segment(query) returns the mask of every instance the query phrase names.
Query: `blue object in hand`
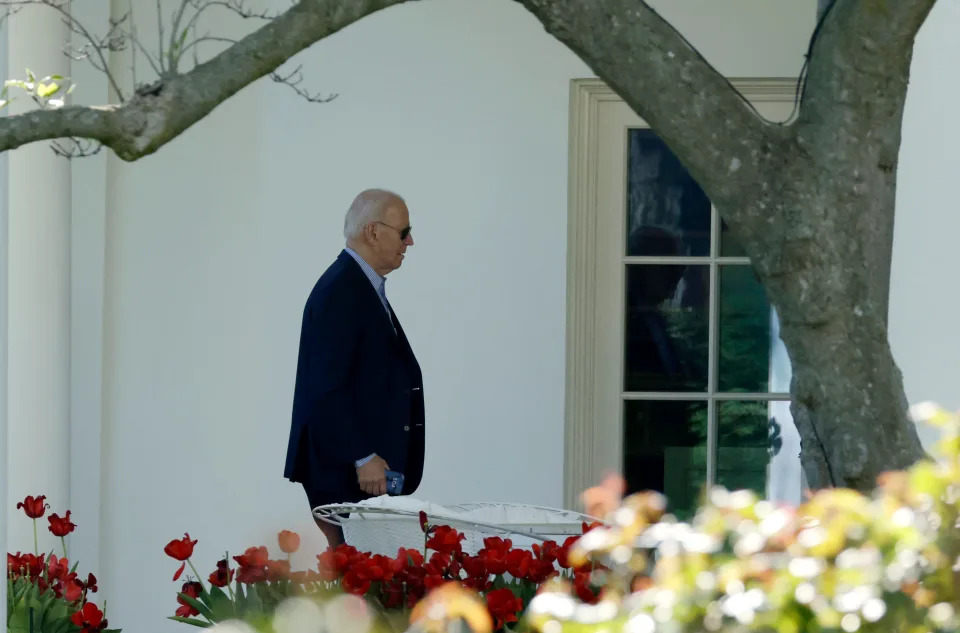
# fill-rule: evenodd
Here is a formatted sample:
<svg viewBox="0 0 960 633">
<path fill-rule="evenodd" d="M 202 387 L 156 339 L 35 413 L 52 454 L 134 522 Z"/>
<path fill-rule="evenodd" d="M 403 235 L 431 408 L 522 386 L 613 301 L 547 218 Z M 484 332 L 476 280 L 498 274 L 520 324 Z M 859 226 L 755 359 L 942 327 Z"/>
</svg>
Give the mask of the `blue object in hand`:
<svg viewBox="0 0 960 633">
<path fill-rule="evenodd" d="M 404 476 L 402 473 L 390 470 L 385 470 L 386 486 L 386 491 L 388 495 L 401 495 L 404 481 Z"/>
</svg>

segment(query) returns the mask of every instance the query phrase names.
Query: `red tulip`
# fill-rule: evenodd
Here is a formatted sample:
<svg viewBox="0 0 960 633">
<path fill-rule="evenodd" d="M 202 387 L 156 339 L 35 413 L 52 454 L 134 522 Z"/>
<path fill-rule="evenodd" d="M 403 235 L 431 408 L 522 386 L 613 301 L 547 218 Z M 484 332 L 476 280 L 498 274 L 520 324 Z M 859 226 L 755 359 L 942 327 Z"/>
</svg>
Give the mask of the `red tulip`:
<svg viewBox="0 0 960 633">
<path fill-rule="evenodd" d="M 560 548 L 557 542 L 552 540 L 548 540 L 540 544 L 533 544 L 532 548 L 536 558 L 552 563 L 556 561 Z"/>
<path fill-rule="evenodd" d="M 429 526 L 427 514 L 422 509 L 419 513 L 419 524 L 421 529 L 425 534 L 429 532 Z"/>
<path fill-rule="evenodd" d="M 58 558 L 55 554 L 50 554 L 48 561 L 47 575 L 49 580 L 57 579 L 65 581 L 68 580 L 68 576 L 70 573 L 70 567 L 68 559 L 64 558 Z"/>
<path fill-rule="evenodd" d="M 81 633 L 96 633 L 106 628 L 107 624 L 107 620 L 103 618 L 103 613 L 93 602 L 86 602 L 82 608 L 71 616 L 71 620 L 74 624 L 82 629 Z"/>
<path fill-rule="evenodd" d="M 503 539 L 497 536 L 484 538 L 484 550 L 491 550 L 503 553 L 505 555 L 510 552 L 513 544 L 511 539 Z"/>
<path fill-rule="evenodd" d="M 204 587 L 198 581 L 189 581 L 184 583 L 180 593 L 197 600 Z M 177 601 L 181 606 L 176 610 L 175 615 L 182 617 L 190 617 L 194 615 L 198 615 L 199 611 L 186 602 L 182 596 L 178 594 Z"/>
<path fill-rule="evenodd" d="M 278 538 L 280 549 L 285 553 L 289 554 L 298 551 L 300 544 L 300 538 L 298 534 L 287 530 L 284 530 L 278 533 Z"/>
<path fill-rule="evenodd" d="M 418 550 L 405 548 L 398 548 L 397 561 L 401 562 L 401 567 L 416 566 L 422 565 L 424 561 L 423 553 Z"/>
<path fill-rule="evenodd" d="M 291 568 L 289 560 L 268 560 L 266 566 L 266 576 L 268 581 L 272 581 L 289 580 L 291 573 Z"/>
<path fill-rule="evenodd" d="M 599 600 L 599 594 L 595 592 L 590 586 L 590 573 L 585 571 L 581 572 L 575 572 L 573 586 L 579 600 L 588 604 L 596 604 Z"/>
<path fill-rule="evenodd" d="M 34 519 L 41 518 L 44 514 L 47 506 L 45 503 L 45 495 L 42 495 L 35 498 L 32 496 L 27 496 L 24 501 L 17 504 L 17 509 L 23 509 L 25 513 L 29 518 Z"/>
<path fill-rule="evenodd" d="M 8 574 L 15 578 L 20 576 L 25 575 L 31 578 L 36 578 L 41 575 L 46 567 L 46 560 L 32 553 L 20 554 L 18 551 L 16 555 L 7 554 Z"/>
<path fill-rule="evenodd" d="M 507 569 L 507 553 L 499 550 L 492 550 L 484 548 L 478 552 L 478 557 L 482 559 L 488 573 L 495 575 L 500 575 L 506 573 Z"/>
<path fill-rule="evenodd" d="M 486 595 L 487 605 L 489 612 L 496 622 L 495 629 L 500 630 L 508 623 L 518 621 L 517 612 L 523 608 L 523 602 L 508 588 L 503 588 L 492 591 Z"/>
<path fill-rule="evenodd" d="M 192 556 L 194 547 L 198 541 L 196 540 L 191 541 L 188 533 L 185 533 L 184 538 L 177 540 L 172 540 L 165 546 L 164 551 L 167 555 L 179 561 L 186 561 Z"/>
<path fill-rule="evenodd" d="M 531 563 L 526 578 L 532 582 L 539 585 L 552 576 L 558 573 L 552 562 L 540 559 L 534 559 Z"/>
<path fill-rule="evenodd" d="M 226 559 L 222 559 L 217 562 L 217 570 L 211 573 L 209 577 L 209 581 L 212 586 L 220 587 L 224 587 L 228 585 L 232 582 L 234 573 L 233 569 L 229 569 L 228 562 Z"/>
<path fill-rule="evenodd" d="M 247 548 L 244 554 L 233 557 L 239 566 L 237 573 L 237 581 L 246 584 L 252 584 L 266 580 L 266 566 L 269 561 L 269 553 L 265 546 Z"/>
<path fill-rule="evenodd" d="M 459 553 L 463 550 L 460 542 L 464 540 L 465 536 L 449 526 L 437 526 L 433 535 L 426 543 L 427 548 L 446 554 L 455 552 Z"/>
<path fill-rule="evenodd" d="M 64 592 L 64 597 L 67 602 L 75 602 L 80 600 L 83 596 L 84 584 L 80 581 L 75 579 L 66 584 Z"/>
<path fill-rule="evenodd" d="M 366 575 L 365 570 L 358 566 L 350 569 L 344 576 L 342 580 L 342 588 L 347 592 L 356 595 L 363 595 L 371 588 L 371 581 Z"/>
<path fill-rule="evenodd" d="M 194 547 L 198 541 L 196 540 L 191 541 L 188 533 L 185 533 L 184 538 L 170 541 L 164 548 L 165 553 L 176 560 L 184 561 L 175 573 L 173 577 L 174 581 L 178 580 L 185 568 L 186 562 L 193 554 Z"/>
<path fill-rule="evenodd" d="M 60 517 L 55 513 L 48 517 L 48 520 L 50 524 L 48 528 L 53 535 L 59 537 L 64 537 L 76 529 L 76 525 L 70 521 L 71 510 L 68 510 L 63 518 Z"/>
<path fill-rule="evenodd" d="M 514 549 L 509 552 L 506 559 L 508 572 L 515 578 L 522 579 L 528 575 L 531 563 L 534 559 L 532 554 L 529 550 Z"/>
</svg>

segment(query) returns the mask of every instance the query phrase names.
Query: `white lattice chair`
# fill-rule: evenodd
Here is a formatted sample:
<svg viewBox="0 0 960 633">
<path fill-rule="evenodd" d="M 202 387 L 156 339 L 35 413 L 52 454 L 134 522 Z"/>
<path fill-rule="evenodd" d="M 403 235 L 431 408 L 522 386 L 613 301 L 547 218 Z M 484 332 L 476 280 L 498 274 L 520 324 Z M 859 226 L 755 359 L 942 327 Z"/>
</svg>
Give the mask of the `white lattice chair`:
<svg viewBox="0 0 960 633">
<path fill-rule="evenodd" d="M 535 543 L 552 540 L 562 543 L 568 536 L 581 534 L 582 523 L 600 520 L 574 511 L 525 504 L 490 502 L 443 505 L 407 496 L 396 497 L 384 495 L 353 504 L 331 504 L 319 506 L 313 510 L 314 516 L 321 520 L 342 526 L 346 542 L 363 551 L 395 557 L 400 547 L 421 549 L 424 537 L 419 526 L 419 511 L 427 512 L 430 525 L 448 525 L 466 535 L 461 547 L 467 553 L 473 555 L 483 547 L 483 539 L 490 536 L 510 538 L 515 546 L 528 549 Z"/>
</svg>

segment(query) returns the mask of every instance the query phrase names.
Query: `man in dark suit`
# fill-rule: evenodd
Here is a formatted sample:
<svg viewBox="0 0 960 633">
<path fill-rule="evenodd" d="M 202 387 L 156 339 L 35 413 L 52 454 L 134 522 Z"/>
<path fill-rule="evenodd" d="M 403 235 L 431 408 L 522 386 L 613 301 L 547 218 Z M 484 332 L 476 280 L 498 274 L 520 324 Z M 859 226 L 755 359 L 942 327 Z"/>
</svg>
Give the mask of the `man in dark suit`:
<svg viewBox="0 0 960 633">
<path fill-rule="evenodd" d="M 354 502 L 386 493 L 385 470 L 393 470 L 404 474 L 402 494 L 411 494 L 420 486 L 424 459 L 424 404 L 421 369 L 385 294 L 386 275 L 401 266 L 407 248 L 413 245 L 408 208 L 401 197 L 389 191 L 374 189 L 359 193 L 345 216 L 346 247 L 316 283 L 304 307 L 289 441 L 284 477 L 304 486 L 311 508 L 330 503 Z M 343 533 L 339 527 L 317 520 L 331 547 L 343 543 Z"/>
</svg>

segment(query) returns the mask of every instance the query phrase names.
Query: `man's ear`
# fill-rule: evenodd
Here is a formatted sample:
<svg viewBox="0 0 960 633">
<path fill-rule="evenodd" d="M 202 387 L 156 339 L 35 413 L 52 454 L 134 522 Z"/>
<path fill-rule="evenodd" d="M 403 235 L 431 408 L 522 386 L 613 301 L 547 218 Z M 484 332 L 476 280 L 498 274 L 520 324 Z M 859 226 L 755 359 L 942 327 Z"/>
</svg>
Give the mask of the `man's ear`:
<svg viewBox="0 0 960 633">
<path fill-rule="evenodd" d="M 376 240 L 376 225 L 373 221 L 364 226 L 363 234 L 367 242 L 373 244 Z"/>
</svg>

